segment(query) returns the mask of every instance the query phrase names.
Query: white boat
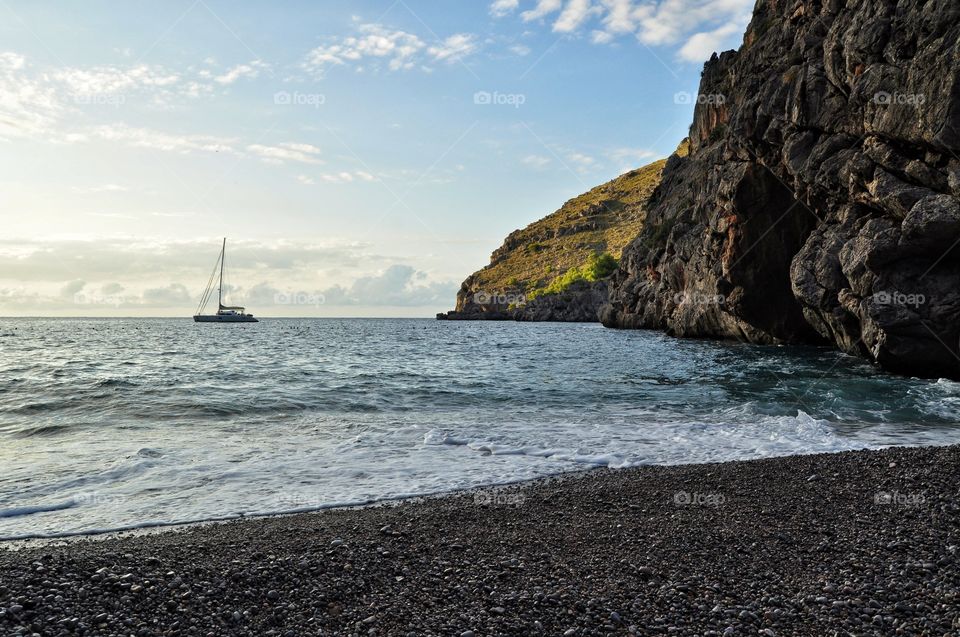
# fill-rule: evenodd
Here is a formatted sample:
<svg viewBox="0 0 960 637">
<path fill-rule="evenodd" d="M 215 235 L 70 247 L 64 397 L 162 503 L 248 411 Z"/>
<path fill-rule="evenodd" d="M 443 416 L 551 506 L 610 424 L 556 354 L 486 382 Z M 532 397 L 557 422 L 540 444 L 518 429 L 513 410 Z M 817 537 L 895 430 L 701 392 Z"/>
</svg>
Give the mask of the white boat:
<svg viewBox="0 0 960 637">
<path fill-rule="evenodd" d="M 245 313 L 245 308 L 240 306 L 224 306 L 223 301 L 223 275 L 224 271 L 226 238 L 224 238 L 222 248 L 213 272 L 212 273 L 198 307 L 197 312 L 193 317 L 195 322 L 227 323 L 252 322 L 259 322 L 252 314 Z M 218 297 L 218 311 L 214 314 L 203 314 L 205 307 L 211 296 L 213 283 L 219 272 Z"/>
</svg>

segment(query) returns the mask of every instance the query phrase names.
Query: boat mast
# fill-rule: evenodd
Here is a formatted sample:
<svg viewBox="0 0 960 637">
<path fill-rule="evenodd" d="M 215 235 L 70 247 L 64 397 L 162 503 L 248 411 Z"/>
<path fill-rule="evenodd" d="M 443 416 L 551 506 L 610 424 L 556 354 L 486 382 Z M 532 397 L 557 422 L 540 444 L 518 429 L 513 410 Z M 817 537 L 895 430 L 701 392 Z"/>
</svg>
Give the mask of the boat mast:
<svg viewBox="0 0 960 637">
<path fill-rule="evenodd" d="M 225 246 L 226 238 L 224 238 L 222 247 L 221 256 L 220 279 L 218 291 L 218 312 L 222 307 L 222 293 L 223 277 L 223 273 L 225 258 Z"/>
</svg>

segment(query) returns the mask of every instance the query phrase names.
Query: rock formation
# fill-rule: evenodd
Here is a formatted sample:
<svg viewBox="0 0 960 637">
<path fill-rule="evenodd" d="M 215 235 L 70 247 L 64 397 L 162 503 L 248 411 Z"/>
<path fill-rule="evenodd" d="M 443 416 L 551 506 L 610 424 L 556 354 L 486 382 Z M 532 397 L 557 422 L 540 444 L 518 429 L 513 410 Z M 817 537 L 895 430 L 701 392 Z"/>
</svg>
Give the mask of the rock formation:
<svg viewBox="0 0 960 637">
<path fill-rule="evenodd" d="M 458 292 L 455 311 L 437 315 L 440 320 L 501 320 L 597 322 L 599 309 L 607 300 L 607 281 L 578 281 L 558 293 L 545 293 L 549 285 L 573 268 L 580 268 L 598 253 L 607 253 L 618 259 L 622 250 L 642 229 L 646 213 L 646 205 L 659 180 L 665 161 L 661 160 L 629 172 L 568 201 L 554 213 L 510 234 L 501 246 L 493 252 L 489 264 L 466 279 Z M 677 152 L 686 155 L 686 145 L 681 145 Z"/>
<path fill-rule="evenodd" d="M 625 249 L 600 318 L 609 327 L 662 329 L 678 336 L 733 338 L 755 343 L 830 343 L 876 362 L 888 370 L 914 375 L 960 377 L 960 10 L 957 0 L 759 0 L 741 49 L 716 55 L 705 65 L 690 135 L 690 155 L 670 157 L 650 202 L 646 224 L 638 237 Z"/>
</svg>

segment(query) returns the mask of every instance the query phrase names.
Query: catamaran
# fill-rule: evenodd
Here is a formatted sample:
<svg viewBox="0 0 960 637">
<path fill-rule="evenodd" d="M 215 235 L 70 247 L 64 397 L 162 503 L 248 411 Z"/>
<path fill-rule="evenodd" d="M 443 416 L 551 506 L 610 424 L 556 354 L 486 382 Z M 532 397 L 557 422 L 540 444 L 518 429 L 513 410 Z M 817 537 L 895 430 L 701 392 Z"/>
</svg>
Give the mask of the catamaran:
<svg viewBox="0 0 960 637">
<path fill-rule="evenodd" d="M 236 322 L 259 322 L 252 314 L 245 313 L 245 308 L 240 306 L 224 306 L 223 301 L 223 284 L 226 238 L 224 238 L 221 251 L 214 269 L 211 275 L 197 310 L 193 318 L 195 322 L 231 323 Z M 218 311 L 214 314 L 202 314 L 212 293 L 212 286 L 217 277 L 219 270 L 218 301 Z"/>
</svg>

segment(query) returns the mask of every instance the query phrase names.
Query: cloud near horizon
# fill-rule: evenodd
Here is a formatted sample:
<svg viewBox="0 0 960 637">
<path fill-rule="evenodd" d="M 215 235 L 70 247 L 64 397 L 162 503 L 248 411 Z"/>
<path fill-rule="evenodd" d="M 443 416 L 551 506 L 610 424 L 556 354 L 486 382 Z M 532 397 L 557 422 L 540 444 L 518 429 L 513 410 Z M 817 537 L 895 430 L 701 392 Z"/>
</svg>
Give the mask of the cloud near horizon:
<svg viewBox="0 0 960 637">
<path fill-rule="evenodd" d="M 209 242 L 180 242 L 64 241 L 35 242 L 0 240 L 0 316 L 34 313 L 83 314 L 132 310 L 167 310 L 189 314 L 194 310 L 214 263 L 216 248 Z M 389 263 L 393 258 L 369 253 L 366 245 L 320 245 L 290 242 L 267 243 L 235 241 L 228 259 L 226 292 L 231 303 L 245 304 L 258 312 L 303 314 L 322 307 L 431 307 L 452 305 L 458 286 L 452 281 L 436 280 L 407 263 Z M 320 286 L 322 278 L 351 281 Z"/>
</svg>

